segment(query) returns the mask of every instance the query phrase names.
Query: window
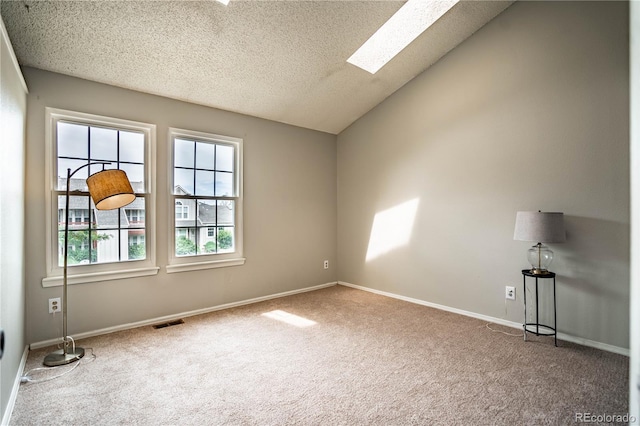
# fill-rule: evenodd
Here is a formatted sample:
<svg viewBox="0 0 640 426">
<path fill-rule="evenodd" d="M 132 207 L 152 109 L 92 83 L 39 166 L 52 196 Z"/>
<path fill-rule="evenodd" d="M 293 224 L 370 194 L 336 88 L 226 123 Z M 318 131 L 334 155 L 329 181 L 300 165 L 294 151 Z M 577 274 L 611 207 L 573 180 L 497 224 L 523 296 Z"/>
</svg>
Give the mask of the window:
<svg viewBox="0 0 640 426">
<path fill-rule="evenodd" d="M 125 208 L 125 212 L 128 220 L 130 224 L 139 223 L 144 223 L 145 215 L 145 210 L 143 209 L 133 209 Z M 130 206 L 125 206 L 128 207 Z"/>
<path fill-rule="evenodd" d="M 170 186 L 172 207 L 175 211 L 170 251 L 171 257 L 167 272 L 173 272 L 243 264 L 242 251 L 242 145 L 241 139 L 170 128 L 169 136 L 171 151 L 170 156 L 172 173 Z"/>
<path fill-rule="evenodd" d="M 183 203 L 179 201 L 176 201 L 175 206 L 175 219 L 188 219 L 189 207 L 188 205 L 183 205 Z"/>
<path fill-rule="evenodd" d="M 44 286 L 59 285 L 62 271 L 64 231 L 66 224 L 69 229 L 68 249 L 69 283 L 98 281 L 129 276 L 147 275 L 157 273 L 153 248 L 153 215 L 146 215 L 152 202 L 153 195 L 149 190 L 153 176 L 150 159 L 154 144 L 155 126 L 116 119 L 47 108 L 47 149 L 50 165 L 47 176 L 50 200 L 48 235 L 48 277 L 43 280 Z M 86 184 L 86 177 L 104 168 L 125 170 L 137 197 L 130 205 L 117 210 L 103 211 L 95 209 Z M 64 224 L 66 203 L 67 169 L 73 171 L 87 164 L 70 178 L 69 223 Z M 90 164 L 97 161 L 111 163 L 106 165 Z M 126 273 L 135 269 L 132 275 Z"/>
<path fill-rule="evenodd" d="M 72 224 L 89 224 L 89 209 L 71 209 L 70 207 L 69 214 L 69 222 Z M 58 222 L 64 224 L 64 203 L 61 210 L 59 210 L 61 220 Z"/>
</svg>

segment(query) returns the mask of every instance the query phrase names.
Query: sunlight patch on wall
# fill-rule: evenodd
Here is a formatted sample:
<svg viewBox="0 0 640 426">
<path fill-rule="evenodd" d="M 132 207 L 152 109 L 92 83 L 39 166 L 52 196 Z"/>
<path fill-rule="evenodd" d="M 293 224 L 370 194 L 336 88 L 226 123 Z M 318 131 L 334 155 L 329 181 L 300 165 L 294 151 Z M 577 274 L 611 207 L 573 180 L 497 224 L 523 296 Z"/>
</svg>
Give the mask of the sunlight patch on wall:
<svg viewBox="0 0 640 426">
<path fill-rule="evenodd" d="M 379 212 L 375 216 L 373 223 L 366 257 L 366 261 L 370 261 L 393 250 L 406 245 L 409 243 L 419 202 L 419 198 L 416 198 L 398 205 L 389 209 Z"/>
<path fill-rule="evenodd" d="M 316 322 L 281 310 L 275 310 L 270 312 L 264 313 L 261 315 L 301 328 L 311 326 L 317 324 Z"/>
</svg>

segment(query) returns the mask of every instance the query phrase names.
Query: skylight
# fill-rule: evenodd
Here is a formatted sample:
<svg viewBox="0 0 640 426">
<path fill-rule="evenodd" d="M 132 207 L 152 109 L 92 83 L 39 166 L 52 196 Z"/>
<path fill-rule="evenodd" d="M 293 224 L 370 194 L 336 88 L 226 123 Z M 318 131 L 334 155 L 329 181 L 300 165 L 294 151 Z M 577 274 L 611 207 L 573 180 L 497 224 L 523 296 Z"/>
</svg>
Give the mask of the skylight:
<svg viewBox="0 0 640 426">
<path fill-rule="evenodd" d="M 459 0 L 432 1 L 427 0 L 408 0 L 397 12 L 364 43 L 347 61 L 352 64 L 370 73 L 374 74 L 455 5 Z"/>
</svg>

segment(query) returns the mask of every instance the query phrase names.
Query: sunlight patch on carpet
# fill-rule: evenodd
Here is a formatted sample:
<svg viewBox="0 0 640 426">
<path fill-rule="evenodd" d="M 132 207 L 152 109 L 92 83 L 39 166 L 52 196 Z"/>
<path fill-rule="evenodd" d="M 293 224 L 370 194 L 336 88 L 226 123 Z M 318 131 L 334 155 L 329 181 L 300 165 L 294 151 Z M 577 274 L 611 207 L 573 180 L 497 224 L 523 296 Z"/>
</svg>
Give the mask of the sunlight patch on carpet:
<svg viewBox="0 0 640 426">
<path fill-rule="evenodd" d="M 281 310 L 276 310 L 264 313 L 261 315 L 301 328 L 311 326 L 317 324 L 316 322 L 303 317 L 298 316 Z"/>
</svg>

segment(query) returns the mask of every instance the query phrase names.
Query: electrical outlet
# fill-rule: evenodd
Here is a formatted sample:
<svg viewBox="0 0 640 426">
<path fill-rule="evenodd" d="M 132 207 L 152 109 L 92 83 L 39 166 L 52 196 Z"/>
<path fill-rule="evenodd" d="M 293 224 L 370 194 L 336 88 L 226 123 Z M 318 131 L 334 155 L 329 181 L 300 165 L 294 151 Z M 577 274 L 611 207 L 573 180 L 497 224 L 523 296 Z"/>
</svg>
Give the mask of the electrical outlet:
<svg viewBox="0 0 640 426">
<path fill-rule="evenodd" d="M 510 286 L 506 286 L 505 289 L 505 298 L 509 300 L 515 300 L 516 298 L 516 291 L 515 287 Z"/>
<path fill-rule="evenodd" d="M 61 311 L 61 299 L 59 298 L 52 298 L 50 299 L 49 300 L 49 313 L 53 314 Z"/>
<path fill-rule="evenodd" d="M 324 262 L 324 269 L 328 269 L 329 267 L 329 262 L 330 261 L 326 260 Z"/>
</svg>

